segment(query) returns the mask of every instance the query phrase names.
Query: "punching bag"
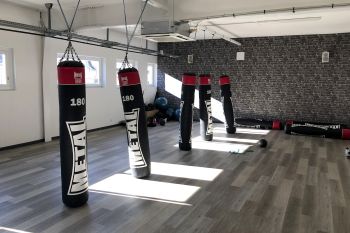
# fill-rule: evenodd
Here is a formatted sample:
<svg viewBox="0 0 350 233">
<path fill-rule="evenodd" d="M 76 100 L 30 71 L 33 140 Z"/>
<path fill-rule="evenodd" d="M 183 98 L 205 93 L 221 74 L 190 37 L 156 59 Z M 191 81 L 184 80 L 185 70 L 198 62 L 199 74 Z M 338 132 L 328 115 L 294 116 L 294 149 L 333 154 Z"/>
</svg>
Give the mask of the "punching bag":
<svg viewBox="0 0 350 233">
<path fill-rule="evenodd" d="M 193 117 L 194 94 L 195 90 L 196 78 L 195 74 L 191 73 L 184 73 L 182 79 L 182 86 L 181 101 L 180 108 L 181 112 L 180 117 L 180 128 L 179 145 L 179 149 L 182 150 L 187 151 L 191 150 L 191 136 Z"/>
<path fill-rule="evenodd" d="M 200 133 L 203 140 L 207 141 L 211 141 L 213 138 L 213 129 L 212 118 L 211 97 L 211 79 L 210 75 L 208 75 L 204 74 L 199 76 L 200 80 L 199 81 L 199 94 L 200 116 Z"/>
<path fill-rule="evenodd" d="M 273 129 L 278 130 L 282 128 L 282 125 L 280 121 L 278 120 L 274 120 L 272 121 L 259 119 L 243 118 L 235 118 L 235 126 L 252 128 L 261 129 Z"/>
<path fill-rule="evenodd" d="M 85 78 L 85 74 L 84 65 L 79 61 L 62 61 L 57 65 L 58 73 L 59 110 L 60 153 L 61 163 L 62 199 L 64 204 L 70 207 L 78 207 L 86 203 L 88 199 L 88 180 L 86 138 L 86 101 Z"/>
<path fill-rule="evenodd" d="M 233 134 L 237 131 L 234 125 L 234 116 L 231 96 L 232 96 L 230 88 L 230 80 L 228 76 L 224 75 L 219 78 L 219 81 L 221 89 L 221 102 L 222 102 L 225 119 L 226 130 L 228 134 Z"/>
<path fill-rule="evenodd" d="M 128 144 L 129 164 L 133 176 L 137 178 L 144 178 L 149 176 L 151 172 L 150 163 L 150 152 L 145 109 L 142 90 L 138 70 L 134 68 L 119 69 L 118 76 L 119 80 L 121 97 L 123 106 L 125 119 L 126 123 Z"/>
<path fill-rule="evenodd" d="M 304 122 L 300 122 L 291 120 L 287 120 L 285 126 L 285 133 L 287 134 L 304 135 L 310 135 L 323 137 L 327 138 L 342 139 L 350 139 L 350 129 L 344 128 L 346 127 L 345 125 L 337 124 L 318 123 Z"/>
</svg>

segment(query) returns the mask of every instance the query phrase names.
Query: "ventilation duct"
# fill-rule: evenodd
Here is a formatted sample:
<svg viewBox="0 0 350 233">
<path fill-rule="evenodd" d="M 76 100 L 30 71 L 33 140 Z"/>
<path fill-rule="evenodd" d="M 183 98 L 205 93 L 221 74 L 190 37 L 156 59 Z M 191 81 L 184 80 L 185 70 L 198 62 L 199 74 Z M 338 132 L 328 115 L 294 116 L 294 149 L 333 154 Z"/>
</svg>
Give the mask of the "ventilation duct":
<svg viewBox="0 0 350 233">
<path fill-rule="evenodd" d="M 188 23 L 174 23 L 174 25 L 170 24 L 170 22 L 168 21 L 158 21 L 156 22 L 142 22 L 141 31 L 141 37 L 147 40 L 154 42 L 162 43 L 163 42 L 179 42 L 192 41 L 195 39 L 190 38 L 190 27 Z"/>
</svg>

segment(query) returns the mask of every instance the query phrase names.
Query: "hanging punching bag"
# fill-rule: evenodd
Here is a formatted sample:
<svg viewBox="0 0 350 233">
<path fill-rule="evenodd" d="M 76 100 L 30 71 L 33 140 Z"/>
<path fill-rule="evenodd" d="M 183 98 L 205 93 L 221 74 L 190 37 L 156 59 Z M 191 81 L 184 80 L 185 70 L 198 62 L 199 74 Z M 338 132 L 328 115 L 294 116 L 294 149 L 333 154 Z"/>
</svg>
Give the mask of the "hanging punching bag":
<svg viewBox="0 0 350 233">
<path fill-rule="evenodd" d="M 180 108 L 181 112 L 180 117 L 180 128 L 179 145 L 179 149 L 182 150 L 187 151 L 191 150 L 191 136 L 193 117 L 194 92 L 195 92 L 196 77 L 195 74 L 191 73 L 184 73 L 182 79 L 182 86 L 181 101 Z"/>
<path fill-rule="evenodd" d="M 219 78 L 219 81 L 221 89 L 221 100 L 225 117 L 226 122 L 225 120 L 226 129 L 227 133 L 232 134 L 236 133 L 236 129 L 234 125 L 234 116 L 231 96 L 232 96 L 230 88 L 230 80 L 228 76 L 224 75 Z"/>
<path fill-rule="evenodd" d="M 198 76 L 200 77 L 199 84 L 199 88 L 200 120 L 200 133 L 203 140 L 210 141 L 213 139 L 213 131 L 212 118 L 211 97 L 211 78 L 209 74 L 205 74 Z"/>
<path fill-rule="evenodd" d="M 85 76 L 84 65 L 79 61 L 62 61 L 57 65 L 58 73 L 59 110 L 60 151 L 61 165 L 62 195 L 62 199 L 65 204 L 70 207 L 77 207 L 86 203 L 88 199 L 88 183 L 86 137 L 86 109 Z"/>
<path fill-rule="evenodd" d="M 150 152 L 145 109 L 141 85 L 138 70 L 134 68 L 128 68 L 124 69 L 121 69 L 118 73 L 119 82 L 122 101 L 127 130 L 128 147 L 129 155 L 129 162 L 132 174 L 135 178 L 144 178 L 149 176 L 151 172 L 150 163 Z"/>
</svg>

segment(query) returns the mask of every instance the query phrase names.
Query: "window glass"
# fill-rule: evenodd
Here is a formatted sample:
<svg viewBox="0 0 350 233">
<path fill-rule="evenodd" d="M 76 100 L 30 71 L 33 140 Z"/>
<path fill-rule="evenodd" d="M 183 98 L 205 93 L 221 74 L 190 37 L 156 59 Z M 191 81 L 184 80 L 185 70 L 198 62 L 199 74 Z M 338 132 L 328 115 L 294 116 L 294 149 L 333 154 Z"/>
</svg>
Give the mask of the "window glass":
<svg viewBox="0 0 350 233">
<path fill-rule="evenodd" d="M 147 70 L 147 80 L 149 85 L 154 85 L 155 81 L 157 77 L 156 78 L 157 74 L 157 64 L 153 63 L 148 63 Z"/>
<path fill-rule="evenodd" d="M 14 74 L 13 54 L 13 49 L 7 49 L 1 50 L 0 48 L 0 90 L 13 90 L 15 89 L 14 80 L 15 79 Z"/>
<path fill-rule="evenodd" d="M 0 85 L 7 85 L 7 81 L 6 66 L 6 56 L 5 54 L 0 52 Z"/>
</svg>

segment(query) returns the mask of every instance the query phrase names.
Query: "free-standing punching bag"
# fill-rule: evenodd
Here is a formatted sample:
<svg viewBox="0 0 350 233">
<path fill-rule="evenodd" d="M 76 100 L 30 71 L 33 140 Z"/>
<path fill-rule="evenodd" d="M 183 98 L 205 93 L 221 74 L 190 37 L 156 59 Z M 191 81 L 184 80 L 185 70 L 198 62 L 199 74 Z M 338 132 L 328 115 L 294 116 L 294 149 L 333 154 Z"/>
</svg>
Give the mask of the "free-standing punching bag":
<svg viewBox="0 0 350 233">
<path fill-rule="evenodd" d="M 196 82 L 196 78 L 195 74 L 191 73 L 184 73 L 182 79 L 182 86 L 181 101 L 180 108 L 181 112 L 180 117 L 180 125 L 179 148 L 181 150 L 188 151 L 192 149 L 191 142 L 191 135 L 192 129 L 193 115 L 194 95 Z"/>
<path fill-rule="evenodd" d="M 138 70 L 134 68 L 127 68 L 119 70 L 118 75 L 121 95 L 127 130 L 129 161 L 132 175 L 137 178 L 144 178 L 149 176 L 151 172 L 150 163 L 150 152 L 145 109 L 141 85 Z"/>
<path fill-rule="evenodd" d="M 230 88 L 230 79 L 228 76 L 224 75 L 219 78 L 219 81 L 221 89 L 221 102 L 222 102 L 225 119 L 226 131 L 230 134 L 234 134 L 236 131 L 234 119 L 234 115 L 231 96 L 232 96 Z"/>
<path fill-rule="evenodd" d="M 199 76 L 199 94 L 200 116 L 200 133 L 203 140 L 207 141 L 211 141 L 213 138 L 213 131 L 212 118 L 211 97 L 211 78 L 209 74 L 204 74 Z"/>
<path fill-rule="evenodd" d="M 59 110 L 60 146 L 61 170 L 62 192 L 62 199 L 65 205 L 72 207 L 78 207 L 86 203 L 88 199 L 88 180 L 86 138 L 86 98 L 84 65 L 79 61 L 66 60 L 59 63 L 57 67 L 58 73 Z"/>
</svg>

